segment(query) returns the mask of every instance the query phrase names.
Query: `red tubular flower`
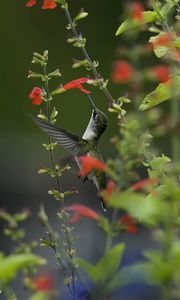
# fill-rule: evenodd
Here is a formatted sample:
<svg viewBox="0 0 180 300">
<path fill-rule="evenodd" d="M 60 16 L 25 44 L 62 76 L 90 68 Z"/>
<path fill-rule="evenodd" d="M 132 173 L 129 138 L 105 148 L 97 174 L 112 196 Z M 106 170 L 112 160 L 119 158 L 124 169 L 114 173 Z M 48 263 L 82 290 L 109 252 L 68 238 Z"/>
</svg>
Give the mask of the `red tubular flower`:
<svg viewBox="0 0 180 300">
<path fill-rule="evenodd" d="M 57 7 L 57 3 L 52 0 L 44 0 L 43 4 L 42 9 L 53 9 Z"/>
<path fill-rule="evenodd" d="M 98 170 L 96 169 L 100 170 L 105 171 L 107 168 L 106 164 L 99 160 L 91 156 L 86 155 L 88 156 L 83 156 L 79 157 L 79 161 L 81 162 L 82 166 L 81 170 L 79 174 L 81 176 L 85 176 L 90 172 L 93 170 Z"/>
<path fill-rule="evenodd" d="M 40 105 L 42 102 L 43 101 L 42 96 L 42 89 L 38 87 L 34 87 L 33 89 L 29 94 L 29 98 L 32 102 L 32 104 L 36 105 Z"/>
<path fill-rule="evenodd" d="M 100 217 L 96 212 L 84 205 L 79 204 L 75 204 L 70 206 L 64 209 L 67 211 L 71 211 L 75 212 L 74 218 L 73 216 L 69 221 L 72 223 L 79 221 L 82 217 L 88 218 L 91 219 L 96 220 L 96 221 L 100 219 Z"/>
<path fill-rule="evenodd" d="M 107 183 L 106 187 L 102 192 L 102 196 L 105 201 L 108 202 L 110 198 L 113 193 L 113 192 L 117 190 L 117 186 L 115 182 L 113 180 L 109 180 Z"/>
<path fill-rule="evenodd" d="M 51 0 L 44 0 L 43 2 L 42 9 L 52 9 L 56 8 L 57 4 L 55 1 Z M 31 7 L 35 5 L 36 3 L 37 5 L 37 1 L 35 0 L 29 0 L 26 5 L 26 7 Z"/>
<path fill-rule="evenodd" d="M 157 184 L 158 183 L 158 179 L 154 178 L 149 178 L 142 180 L 132 185 L 131 188 L 135 191 L 142 189 L 147 186 L 150 185 L 154 184 L 155 183 Z"/>
<path fill-rule="evenodd" d="M 31 7 L 35 5 L 37 1 L 35 0 L 29 0 L 26 5 L 26 7 Z"/>
<path fill-rule="evenodd" d="M 143 21 L 144 19 L 143 10 L 144 12 L 144 7 L 142 3 L 139 2 L 135 2 L 131 4 L 132 16 L 132 17 L 134 20 Z"/>
<path fill-rule="evenodd" d="M 137 234 L 138 228 L 137 230 L 136 222 L 132 217 L 128 215 L 125 215 L 121 217 L 119 221 L 122 224 L 126 226 L 126 228 L 127 232 L 135 234 L 136 232 Z"/>
<path fill-rule="evenodd" d="M 151 69 L 152 73 L 158 81 L 163 82 L 164 82 L 168 81 L 170 77 L 169 70 L 168 66 L 166 65 L 159 65 Z"/>
<path fill-rule="evenodd" d="M 90 85 L 93 81 L 92 79 L 86 78 L 81 78 L 71 81 L 68 83 L 62 86 L 62 85 L 57 88 L 57 89 L 52 92 L 52 94 L 57 94 L 62 93 L 68 90 L 73 89 L 80 89 L 83 93 L 88 94 L 92 93 L 91 92 L 85 89 L 82 84 L 86 83 L 90 83 Z"/>
<path fill-rule="evenodd" d="M 34 289 L 38 291 L 42 291 L 51 292 L 54 290 L 55 286 L 54 278 L 53 277 L 50 273 L 46 272 L 44 273 L 43 273 L 34 278 L 33 283 Z"/>
<path fill-rule="evenodd" d="M 111 76 L 112 81 L 116 83 L 125 83 L 129 82 L 132 78 L 134 73 L 134 71 L 132 67 L 127 61 L 123 60 L 119 60 L 114 63 L 113 70 Z"/>
</svg>

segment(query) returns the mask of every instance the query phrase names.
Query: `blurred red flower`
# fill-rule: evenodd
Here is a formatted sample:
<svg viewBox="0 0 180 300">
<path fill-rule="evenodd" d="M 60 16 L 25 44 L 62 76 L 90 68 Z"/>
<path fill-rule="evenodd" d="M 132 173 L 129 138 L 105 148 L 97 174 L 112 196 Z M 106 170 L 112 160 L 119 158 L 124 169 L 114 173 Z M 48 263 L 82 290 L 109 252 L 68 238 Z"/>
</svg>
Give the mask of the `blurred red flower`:
<svg viewBox="0 0 180 300">
<path fill-rule="evenodd" d="M 117 186 L 115 182 L 113 180 L 109 180 L 107 183 L 106 187 L 102 192 L 102 196 L 105 201 L 108 202 L 110 198 L 113 193 L 113 192 L 117 190 Z"/>
<path fill-rule="evenodd" d="M 36 0 L 29 0 L 26 5 L 26 7 L 31 7 L 35 5 L 36 4 Z"/>
<path fill-rule="evenodd" d="M 146 178 L 148 179 L 144 179 L 132 185 L 131 188 L 135 191 L 142 189 L 147 186 L 150 185 L 155 184 L 153 183 L 158 183 L 158 179 L 154 178 Z"/>
<path fill-rule="evenodd" d="M 57 5 L 57 3 L 55 1 L 51 0 L 44 0 L 43 2 L 42 9 L 54 9 Z M 30 7 L 34 6 L 37 2 L 36 0 L 29 0 L 26 5 L 26 7 Z"/>
<path fill-rule="evenodd" d="M 132 217 L 128 215 L 125 215 L 121 217 L 119 221 L 121 224 L 126 225 L 126 230 L 130 233 L 137 233 L 138 229 L 137 230 L 136 222 Z"/>
<path fill-rule="evenodd" d="M 165 33 L 165 32 L 161 34 L 152 42 L 154 46 L 154 47 L 163 46 L 168 46 L 172 40 L 171 35 L 169 33 Z"/>
<path fill-rule="evenodd" d="M 33 89 L 29 94 L 29 98 L 32 102 L 32 104 L 36 105 L 40 105 L 42 102 L 43 101 L 42 96 L 42 89 L 38 87 L 34 87 Z"/>
<path fill-rule="evenodd" d="M 161 82 L 165 82 L 169 80 L 170 77 L 169 68 L 167 65 L 159 65 L 151 69 L 151 71 L 154 76 L 157 80 Z"/>
<path fill-rule="evenodd" d="M 54 278 L 53 277 L 50 273 L 46 272 L 43 273 L 37 276 L 33 279 L 33 285 L 35 290 L 42 291 L 52 292 L 54 290 L 55 286 Z"/>
<path fill-rule="evenodd" d="M 52 0 L 44 0 L 43 4 L 42 9 L 52 9 L 56 8 L 57 4 L 57 3 Z"/>
<path fill-rule="evenodd" d="M 142 3 L 140 2 L 133 2 L 131 5 L 132 14 L 132 18 L 135 20 L 142 21 L 144 20 L 144 14 L 143 16 L 144 7 Z"/>
<path fill-rule="evenodd" d="M 74 218 L 73 216 L 69 221 L 72 223 L 79 221 L 82 217 L 88 218 L 90 219 L 99 220 L 100 218 L 100 217 L 96 212 L 84 205 L 79 204 L 75 204 L 70 206 L 64 209 L 67 211 L 71 211 L 75 212 Z"/>
<path fill-rule="evenodd" d="M 81 156 L 78 158 L 81 163 L 82 167 L 80 172 L 79 175 L 82 176 L 86 176 L 87 174 L 93 170 L 97 169 L 100 170 L 105 171 L 107 168 L 106 164 L 99 160 L 91 156 L 87 156 L 89 155 L 85 156 Z"/>
<path fill-rule="evenodd" d="M 113 66 L 113 70 L 111 74 L 111 78 L 113 82 L 118 83 L 124 83 L 128 82 L 132 79 L 134 72 L 133 68 L 127 61 L 123 60 L 119 60 L 115 62 Z"/>
</svg>

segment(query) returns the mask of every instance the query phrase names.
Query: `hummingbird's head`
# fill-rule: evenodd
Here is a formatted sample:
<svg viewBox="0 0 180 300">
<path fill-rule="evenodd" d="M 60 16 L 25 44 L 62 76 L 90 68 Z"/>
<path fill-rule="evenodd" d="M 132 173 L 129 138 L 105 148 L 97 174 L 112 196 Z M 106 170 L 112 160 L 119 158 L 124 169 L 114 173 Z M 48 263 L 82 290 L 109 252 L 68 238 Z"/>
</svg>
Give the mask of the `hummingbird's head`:
<svg viewBox="0 0 180 300">
<path fill-rule="evenodd" d="M 99 138 L 105 130 L 107 126 L 107 122 L 108 122 L 106 115 L 101 111 L 97 108 L 92 99 L 88 94 L 88 96 L 89 100 L 93 109 L 92 111 L 92 115 L 90 121 L 90 130 L 92 130 L 96 139 L 100 139 Z"/>
</svg>

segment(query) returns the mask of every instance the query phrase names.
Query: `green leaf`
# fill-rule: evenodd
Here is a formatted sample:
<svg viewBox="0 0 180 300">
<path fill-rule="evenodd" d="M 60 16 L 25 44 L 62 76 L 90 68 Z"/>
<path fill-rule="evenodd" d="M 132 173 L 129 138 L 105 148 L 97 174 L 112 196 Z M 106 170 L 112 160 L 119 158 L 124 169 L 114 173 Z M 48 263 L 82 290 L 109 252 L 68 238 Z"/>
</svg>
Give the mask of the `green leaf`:
<svg viewBox="0 0 180 300">
<path fill-rule="evenodd" d="M 149 277 L 150 269 L 150 264 L 148 263 L 143 263 L 138 263 L 134 265 L 129 266 L 125 266 L 121 268 L 121 269 L 108 284 L 109 293 L 120 287 L 134 282 L 145 281 L 147 282 Z"/>
<path fill-rule="evenodd" d="M 38 293 L 34 293 L 30 298 L 27 299 L 30 300 L 49 300 L 50 299 L 50 295 L 49 297 L 48 293 L 42 292 L 36 292 Z"/>
<path fill-rule="evenodd" d="M 97 282 L 99 278 L 98 273 L 99 272 L 95 269 L 97 268 L 85 260 L 81 258 L 74 258 L 74 263 L 82 268 L 89 276 L 94 282 Z"/>
<path fill-rule="evenodd" d="M 174 0 L 174 1 L 169 0 L 166 4 L 164 4 L 160 11 L 164 18 L 165 20 L 168 16 L 168 15 L 172 8 L 178 4 L 178 0 Z"/>
<path fill-rule="evenodd" d="M 99 279 L 100 280 L 105 279 L 103 280 L 107 280 L 113 276 L 117 271 L 119 267 L 120 261 L 121 263 L 122 256 L 125 246 L 123 243 L 120 243 L 113 248 L 106 252 L 105 254 L 99 261 L 96 265 L 96 269 L 98 273 Z"/>
<path fill-rule="evenodd" d="M 155 173 L 156 173 L 154 177 L 158 177 L 159 175 L 162 176 L 160 175 L 165 175 L 165 172 L 166 164 L 171 162 L 171 159 L 163 154 L 161 155 L 163 156 L 155 157 L 149 162 L 151 169 L 149 169 L 147 170 L 151 172 L 151 170 L 155 171 Z M 152 174 L 149 176 L 152 177 Z"/>
<path fill-rule="evenodd" d="M 79 265 L 84 271 L 86 271 L 90 278 L 96 283 L 108 282 L 110 278 L 112 278 L 116 273 L 119 267 L 124 249 L 125 245 L 122 243 L 120 243 L 113 248 L 106 252 L 104 256 L 98 261 L 96 265 L 93 265 L 86 261 L 86 260 L 79 258 L 74 259 L 75 263 Z"/>
<path fill-rule="evenodd" d="M 133 217 L 148 225 L 155 225 L 157 221 L 157 217 L 159 216 L 160 208 L 160 202 L 157 198 L 153 197 L 150 198 L 150 199 L 146 196 L 140 193 L 130 191 L 126 191 L 124 192 L 118 193 L 112 197 L 112 199 L 109 204 L 111 206 L 124 210 Z"/>
<path fill-rule="evenodd" d="M 0 260 L 0 282 L 2 283 L 7 282 L 14 278 L 19 270 L 29 266 L 37 266 L 42 265 L 46 263 L 46 260 L 36 255 L 32 254 L 13 254 L 15 255 L 10 255 Z"/>
<path fill-rule="evenodd" d="M 173 44 L 176 48 L 180 48 L 180 38 L 176 38 L 173 42 Z"/>
<path fill-rule="evenodd" d="M 150 108 L 154 106 L 171 98 L 178 96 L 180 93 L 180 76 L 175 76 L 168 81 L 164 83 L 159 84 L 157 88 L 152 92 L 145 97 L 142 102 L 139 108 L 139 110 L 145 110 Z"/>
<path fill-rule="evenodd" d="M 119 27 L 115 34 L 116 36 L 121 34 L 126 31 L 136 28 L 147 23 L 149 23 L 154 22 L 157 18 L 157 13 L 153 11 L 146 11 L 144 12 L 143 13 L 143 19 L 141 20 L 137 20 L 130 18 L 126 19 Z"/>
</svg>

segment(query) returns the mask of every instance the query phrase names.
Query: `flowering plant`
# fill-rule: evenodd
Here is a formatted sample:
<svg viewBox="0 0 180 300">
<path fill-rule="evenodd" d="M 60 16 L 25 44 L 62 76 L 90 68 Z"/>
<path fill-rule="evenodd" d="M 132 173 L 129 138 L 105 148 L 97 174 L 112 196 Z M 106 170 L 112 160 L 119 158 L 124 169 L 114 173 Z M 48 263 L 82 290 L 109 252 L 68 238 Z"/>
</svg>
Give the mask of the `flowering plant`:
<svg viewBox="0 0 180 300">
<path fill-rule="evenodd" d="M 143 46 L 135 44 L 133 52 L 120 47 L 119 56 L 112 65 L 111 82 L 125 90 L 118 99 L 108 89 L 108 80 L 104 79 L 98 70 L 99 63 L 91 58 L 87 50 L 85 37 L 77 30 L 79 22 L 89 14 L 83 9 L 72 19 L 69 6 L 68 0 L 43 0 L 40 8 L 47 10 L 60 9 L 67 18 L 68 42 L 82 51 L 82 60 L 73 59 L 72 69 L 83 68 L 86 77 L 70 78 L 68 83 L 60 82 L 56 88 L 52 88 L 54 79 L 59 82 L 62 75 L 59 70 L 49 71 L 49 53 L 46 49 L 43 53 L 33 52 L 33 70 L 29 70 L 28 79 L 38 80 L 38 86 L 34 86 L 29 93 L 31 104 L 40 107 L 40 111 L 31 119 L 48 135 L 43 147 L 49 155 L 49 166 L 44 165 L 38 170 L 38 174 L 46 174 L 53 180 L 53 186 L 48 188 L 48 194 L 58 201 L 57 220 L 58 230 L 54 228 L 43 204 L 39 209 L 38 218 L 43 227 L 44 233 L 40 240 L 40 246 L 51 249 L 56 260 L 60 276 L 54 276 L 45 270 L 39 270 L 40 266 L 47 264 L 48 260 L 43 253 L 36 255 L 37 241 L 28 242 L 25 229 L 20 225 L 30 217 L 30 213 L 27 209 L 12 215 L 5 210 L 0 209 L 0 217 L 6 224 L 4 234 L 10 238 L 14 244 L 14 249 L 10 255 L 0 254 L 0 286 L 5 299 L 16 300 L 18 292 L 11 283 L 19 273 L 23 271 L 23 282 L 29 293 L 27 297 L 31 300 L 66 299 L 113 300 L 123 287 L 142 281 L 153 286 L 158 286 L 162 299 L 178 299 L 180 294 L 179 278 L 180 274 L 179 264 L 180 260 L 179 221 L 180 210 L 179 201 L 180 190 L 179 183 L 179 160 L 180 146 L 178 134 L 179 110 L 178 96 L 180 92 L 179 80 L 180 39 L 178 35 L 178 25 L 180 8 L 177 0 L 158 1 L 154 0 L 144 6 L 143 2 L 132 1 L 127 3 L 128 15 L 116 31 L 116 36 L 131 40 L 133 31 L 137 40 L 144 30 Z M 64 97 L 64 92 L 71 93 L 74 88 L 90 102 L 92 109 L 91 118 L 82 138 L 58 126 L 59 118 L 58 110 L 60 97 Z M 77 200 L 71 204 L 67 201 L 71 197 L 77 199 L 81 193 L 74 183 L 64 189 L 63 178 L 69 174 L 72 167 L 70 163 L 59 163 L 55 156 L 58 146 L 70 152 L 80 171 L 76 171 L 77 176 L 86 180 L 92 181 L 97 191 L 98 210 Z M 75 229 L 82 221 L 89 222 L 89 226 L 100 231 L 103 244 L 100 257 L 94 263 L 78 253 L 77 238 Z M 116 118 L 117 134 L 110 139 L 116 154 L 109 156 L 104 162 L 97 143 L 107 127 L 107 116 L 96 105 L 96 101 L 92 94 L 95 89 L 100 89 L 108 106 L 108 116 L 113 113 Z M 151 245 L 141 252 L 142 258 L 131 265 L 123 263 L 128 249 L 128 239 L 135 235 L 141 237 L 143 228 L 152 233 L 155 247 Z M 163 154 L 156 155 L 160 150 L 155 142 L 153 147 L 149 147 L 152 136 L 157 137 L 167 136 L 170 131 L 172 138 L 172 146 L 170 158 Z M 167 101 L 171 104 L 172 112 L 169 116 L 169 125 L 164 124 L 165 113 L 160 103 Z M 140 57 L 156 56 L 156 65 L 141 64 Z M 152 92 L 142 87 L 146 84 L 159 84 Z M 29 8 L 38 5 L 38 1 L 30 0 L 25 4 Z M 99 246 L 94 234 L 93 247 Z M 127 237 L 123 243 L 124 233 Z M 136 67 L 139 60 L 139 69 Z M 147 45 L 147 35 L 149 40 Z"/>
</svg>

